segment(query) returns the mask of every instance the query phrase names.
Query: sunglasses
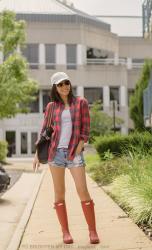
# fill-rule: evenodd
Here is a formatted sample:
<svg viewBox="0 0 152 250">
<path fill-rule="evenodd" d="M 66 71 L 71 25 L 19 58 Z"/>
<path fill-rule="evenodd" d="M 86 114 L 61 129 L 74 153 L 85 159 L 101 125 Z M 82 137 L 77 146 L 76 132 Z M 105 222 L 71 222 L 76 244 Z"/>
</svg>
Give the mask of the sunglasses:
<svg viewBox="0 0 152 250">
<path fill-rule="evenodd" d="M 70 84 L 70 82 L 68 81 L 63 81 L 59 83 L 58 82 L 57 87 L 62 87 L 64 85 L 69 86 Z"/>
</svg>

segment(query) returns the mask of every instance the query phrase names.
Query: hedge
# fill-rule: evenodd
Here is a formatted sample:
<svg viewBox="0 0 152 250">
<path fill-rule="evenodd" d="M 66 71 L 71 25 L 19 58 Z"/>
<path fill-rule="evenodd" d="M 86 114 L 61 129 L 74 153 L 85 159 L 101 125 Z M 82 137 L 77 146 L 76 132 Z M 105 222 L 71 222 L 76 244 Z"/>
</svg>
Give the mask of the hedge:
<svg viewBox="0 0 152 250">
<path fill-rule="evenodd" d="M 148 153 L 151 151 L 152 153 L 152 134 L 148 132 L 143 132 L 145 133 L 133 133 L 129 135 L 122 135 L 120 134 L 105 136 L 96 137 L 96 139 L 94 143 L 96 149 L 101 157 L 103 157 L 105 152 L 109 150 L 109 151 L 115 155 L 120 155 L 124 154 L 130 150 L 131 151 L 136 151 L 144 153 Z"/>
</svg>

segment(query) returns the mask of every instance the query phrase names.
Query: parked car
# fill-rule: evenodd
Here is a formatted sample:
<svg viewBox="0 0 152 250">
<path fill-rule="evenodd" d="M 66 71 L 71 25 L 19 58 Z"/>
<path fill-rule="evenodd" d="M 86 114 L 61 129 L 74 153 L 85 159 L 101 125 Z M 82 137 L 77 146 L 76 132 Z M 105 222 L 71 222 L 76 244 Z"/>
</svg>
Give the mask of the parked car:
<svg viewBox="0 0 152 250">
<path fill-rule="evenodd" d="M 7 190 L 8 186 L 10 185 L 10 181 L 11 179 L 7 172 L 6 171 L 2 166 L 0 163 L 0 193 L 1 193 Z"/>
</svg>

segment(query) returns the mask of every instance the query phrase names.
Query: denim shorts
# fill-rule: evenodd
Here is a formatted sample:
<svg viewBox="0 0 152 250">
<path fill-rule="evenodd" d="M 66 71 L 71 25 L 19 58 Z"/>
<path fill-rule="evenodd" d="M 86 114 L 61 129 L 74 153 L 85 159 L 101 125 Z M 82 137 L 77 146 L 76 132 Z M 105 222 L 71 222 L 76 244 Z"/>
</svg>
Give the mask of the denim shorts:
<svg viewBox="0 0 152 250">
<path fill-rule="evenodd" d="M 68 149 L 66 148 L 58 148 L 56 151 L 56 153 L 54 159 L 50 162 L 49 163 L 50 166 L 67 168 L 80 167 L 85 167 L 85 163 L 83 155 L 83 152 L 82 152 L 78 155 L 75 156 L 73 160 L 67 160 Z"/>
</svg>

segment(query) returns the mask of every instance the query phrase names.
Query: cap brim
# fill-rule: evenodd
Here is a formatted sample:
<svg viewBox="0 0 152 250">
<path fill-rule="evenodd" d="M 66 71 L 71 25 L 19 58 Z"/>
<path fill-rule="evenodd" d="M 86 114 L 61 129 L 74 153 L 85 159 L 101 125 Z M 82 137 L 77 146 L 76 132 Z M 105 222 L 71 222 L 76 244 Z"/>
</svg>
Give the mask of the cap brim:
<svg viewBox="0 0 152 250">
<path fill-rule="evenodd" d="M 56 85 L 63 81 L 64 80 L 69 80 L 69 78 L 65 77 L 67 78 L 62 78 L 57 81 L 54 83 L 51 84 L 54 85 L 55 84 Z"/>
</svg>

